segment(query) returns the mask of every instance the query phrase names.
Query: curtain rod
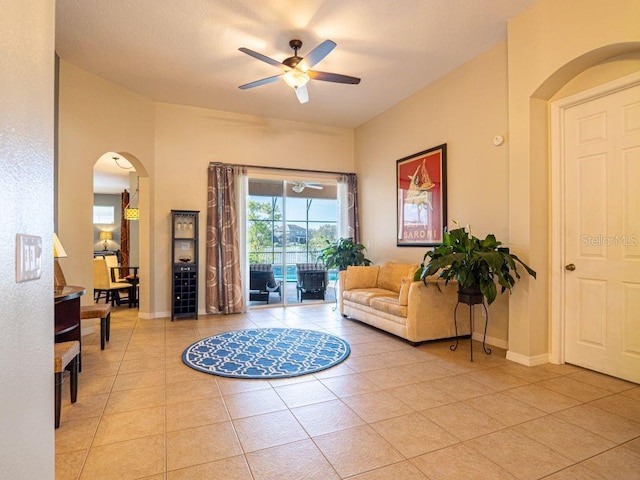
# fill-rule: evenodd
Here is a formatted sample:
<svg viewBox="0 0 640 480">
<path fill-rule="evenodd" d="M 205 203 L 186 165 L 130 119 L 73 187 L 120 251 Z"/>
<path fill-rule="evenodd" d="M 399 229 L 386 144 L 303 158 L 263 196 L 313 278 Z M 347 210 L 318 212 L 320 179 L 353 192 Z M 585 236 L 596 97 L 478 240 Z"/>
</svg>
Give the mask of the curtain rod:
<svg viewBox="0 0 640 480">
<path fill-rule="evenodd" d="M 346 172 L 326 171 L 306 169 L 294 168 L 281 167 L 261 166 L 257 165 L 237 164 L 232 164 L 220 162 L 210 162 L 209 166 L 218 165 L 236 167 L 240 167 L 260 169 L 273 170 L 293 172 L 312 173 L 317 173 L 339 175 L 353 175 L 355 172 Z"/>
</svg>

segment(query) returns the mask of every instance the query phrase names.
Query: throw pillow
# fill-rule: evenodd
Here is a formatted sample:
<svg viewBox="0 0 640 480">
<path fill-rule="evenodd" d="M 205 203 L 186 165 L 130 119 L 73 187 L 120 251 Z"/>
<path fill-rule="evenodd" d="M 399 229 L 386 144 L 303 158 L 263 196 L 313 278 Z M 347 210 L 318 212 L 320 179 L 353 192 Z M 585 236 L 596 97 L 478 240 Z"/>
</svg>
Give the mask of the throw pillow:
<svg viewBox="0 0 640 480">
<path fill-rule="evenodd" d="M 391 262 L 387 262 L 380 267 L 380 272 L 378 275 L 378 287 L 384 289 L 393 291 L 397 293 L 400 292 L 401 284 L 403 279 L 414 274 L 418 266 L 414 264 L 399 264 Z"/>
<path fill-rule="evenodd" d="M 375 288 L 377 284 L 379 266 L 348 266 L 345 277 L 345 290 Z"/>
</svg>

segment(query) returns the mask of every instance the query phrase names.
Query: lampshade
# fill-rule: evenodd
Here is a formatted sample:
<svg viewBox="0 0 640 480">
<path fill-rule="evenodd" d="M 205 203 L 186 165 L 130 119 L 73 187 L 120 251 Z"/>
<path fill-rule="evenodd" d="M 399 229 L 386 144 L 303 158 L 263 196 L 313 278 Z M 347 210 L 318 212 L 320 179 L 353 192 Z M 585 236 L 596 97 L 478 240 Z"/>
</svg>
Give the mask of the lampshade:
<svg viewBox="0 0 640 480">
<path fill-rule="evenodd" d="M 137 177 L 137 184 L 136 189 L 134 193 L 131 197 L 128 204 L 125 207 L 123 212 L 125 220 L 139 220 L 140 214 L 138 207 L 133 207 L 131 203 L 134 203 L 134 199 L 138 196 L 139 190 L 139 177 Z"/>
<path fill-rule="evenodd" d="M 110 231 L 101 231 L 100 234 L 99 238 L 103 241 L 103 250 L 106 251 L 108 250 L 108 241 L 112 239 L 114 234 Z"/>
<path fill-rule="evenodd" d="M 300 70 L 294 69 L 285 73 L 283 76 L 284 81 L 292 88 L 296 89 L 305 85 L 310 80 L 310 76 L 305 72 Z"/>
<path fill-rule="evenodd" d="M 56 233 L 54 231 L 53 246 L 53 254 L 54 258 L 66 258 L 67 254 L 62 245 Z"/>
<path fill-rule="evenodd" d="M 129 208 L 125 208 L 124 214 L 124 218 L 127 220 L 139 220 L 139 208 L 133 208 L 127 207 Z"/>
</svg>

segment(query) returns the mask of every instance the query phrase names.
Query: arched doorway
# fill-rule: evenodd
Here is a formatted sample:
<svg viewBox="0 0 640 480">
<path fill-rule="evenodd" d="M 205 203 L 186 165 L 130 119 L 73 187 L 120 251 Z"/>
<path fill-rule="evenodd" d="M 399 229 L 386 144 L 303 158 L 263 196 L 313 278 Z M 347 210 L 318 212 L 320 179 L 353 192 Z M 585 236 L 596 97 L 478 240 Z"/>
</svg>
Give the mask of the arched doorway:
<svg viewBox="0 0 640 480">
<path fill-rule="evenodd" d="M 93 247 L 94 255 L 107 254 L 115 254 L 123 264 L 138 267 L 138 275 L 140 279 L 139 316 L 149 318 L 151 304 L 148 279 L 150 275 L 149 233 L 149 179 L 146 169 L 140 160 L 133 154 L 126 152 L 108 151 L 101 155 L 94 165 L 93 183 L 94 203 Z M 123 218 L 125 207 L 129 209 L 137 209 L 136 215 L 127 220 Z M 96 218 L 95 208 L 106 207 L 107 218 Z M 110 220 L 109 214 L 113 211 L 113 223 L 102 223 L 103 220 Z"/>
</svg>

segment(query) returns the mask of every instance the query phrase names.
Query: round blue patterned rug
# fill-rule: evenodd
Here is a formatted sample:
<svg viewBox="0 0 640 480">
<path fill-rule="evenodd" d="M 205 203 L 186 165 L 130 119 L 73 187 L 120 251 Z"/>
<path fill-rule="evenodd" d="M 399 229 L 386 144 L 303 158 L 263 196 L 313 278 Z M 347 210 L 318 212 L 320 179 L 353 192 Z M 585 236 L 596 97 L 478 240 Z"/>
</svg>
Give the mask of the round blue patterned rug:
<svg viewBox="0 0 640 480">
<path fill-rule="evenodd" d="M 349 344 L 339 337 L 318 331 L 290 328 L 260 328 L 227 332 L 206 338 L 192 344 L 183 352 L 182 359 L 187 366 L 206 373 L 227 377 L 261 379 L 283 378 L 303 375 L 320 371 L 331 367 L 345 360 L 350 352 Z"/>
</svg>

